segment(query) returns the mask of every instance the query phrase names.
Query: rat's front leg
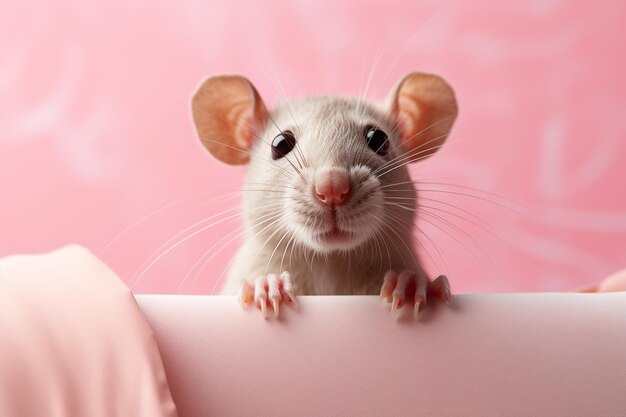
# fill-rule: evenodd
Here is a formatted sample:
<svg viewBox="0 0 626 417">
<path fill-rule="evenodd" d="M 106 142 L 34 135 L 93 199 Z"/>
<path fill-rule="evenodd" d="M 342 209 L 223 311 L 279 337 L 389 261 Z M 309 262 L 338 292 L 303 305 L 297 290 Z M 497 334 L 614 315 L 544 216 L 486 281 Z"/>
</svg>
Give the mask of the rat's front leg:
<svg viewBox="0 0 626 417">
<path fill-rule="evenodd" d="M 278 317 L 281 303 L 288 303 L 297 308 L 296 295 L 296 290 L 291 279 L 290 273 L 286 271 L 279 275 L 275 274 L 260 275 L 256 277 L 252 283 L 244 280 L 241 285 L 238 296 L 239 302 L 243 308 L 253 305 L 260 309 L 264 318 L 268 318 L 268 307 L 273 308 L 274 317 Z"/>
<path fill-rule="evenodd" d="M 449 303 L 451 298 L 450 286 L 446 276 L 442 275 L 432 281 L 422 273 L 410 271 L 404 271 L 399 274 L 395 271 L 391 270 L 385 274 L 382 287 L 379 295 L 391 303 L 391 311 L 394 316 L 398 318 L 398 311 L 404 304 L 413 303 L 413 315 L 415 319 L 418 319 L 420 311 L 424 309 L 429 296 L 433 296 L 438 298 L 444 302 Z"/>
</svg>

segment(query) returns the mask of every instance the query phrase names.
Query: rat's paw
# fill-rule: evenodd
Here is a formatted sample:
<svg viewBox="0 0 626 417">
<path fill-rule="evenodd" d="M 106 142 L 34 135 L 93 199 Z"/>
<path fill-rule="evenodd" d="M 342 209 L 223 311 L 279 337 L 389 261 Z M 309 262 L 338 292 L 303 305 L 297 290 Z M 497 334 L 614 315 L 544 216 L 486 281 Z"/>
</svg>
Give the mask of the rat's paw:
<svg viewBox="0 0 626 417">
<path fill-rule="evenodd" d="M 291 303 L 293 307 L 297 307 L 295 286 L 294 288 L 289 272 L 285 271 L 280 276 L 275 274 L 269 274 L 265 276 L 257 276 L 252 284 L 244 280 L 239 290 L 238 299 L 241 306 L 245 308 L 251 305 L 255 306 L 261 310 L 264 318 L 268 318 L 268 305 L 273 309 L 274 317 L 278 317 L 281 303 Z"/>
<path fill-rule="evenodd" d="M 424 309 L 426 305 L 428 295 L 437 297 L 444 302 L 449 303 L 451 298 L 451 293 L 449 283 L 446 277 L 442 275 L 432 281 L 421 274 L 410 271 L 403 271 L 398 275 L 395 271 L 391 270 L 385 274 L 383 284 L 381 288 L 380 296 L 390 302 L 392 315 L 397 318 L 400 316 L 399 309 L 406 303 L 413 303 L 413 315 L 415 319 L 418 319 L 420 311 Z"/>
</svg>

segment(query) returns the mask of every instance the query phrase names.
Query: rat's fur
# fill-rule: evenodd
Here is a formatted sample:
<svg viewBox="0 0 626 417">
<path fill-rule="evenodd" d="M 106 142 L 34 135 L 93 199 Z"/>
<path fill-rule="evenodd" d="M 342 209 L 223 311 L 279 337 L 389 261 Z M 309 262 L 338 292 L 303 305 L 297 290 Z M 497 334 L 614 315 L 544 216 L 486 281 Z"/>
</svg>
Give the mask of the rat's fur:
<svg viewBox="0 0 626 417">
<path fill-rule="evenodd" d="M 425 285 L 430 285 L 414 249 L 413 229 L 417 205 L 417 194 L 405 165 L 433 154 L 444 142 L 457 114 L 456 101 L 451 87 L 441 78 L 430 74 L 411 73 L 403 79 L 384 105 L 355 98 L 313 97 L 284 101 L 268 112 L 259 94 L 249 81 L 239 76 L 210 77 L 199 89 L 193 99 L 194 120 L 204 146 L 218 159 L 231 164 L 249 163 L 243 194 L 243 213 L 247 234 L 245 243 L 236 255 L 223 290 L 225 294 L 235 293 L 243 281 L 261 277 L 255 284 L 255 302 L 259 302 L 265 314 L 265 277 L 270 277 L 269 293 L 274 304 L 280 295 L 274 274 L 289 270 L 298 294 L 378 294 L 386 270 L 384 293 L 397 285 L 394 305 L 410 279 L 417 279 L 416 313 L 425 294 Z M 317 186 L 337 174 L 350 186 L 348 199 L 336 205 L 321 202 L 316 196 Z M 289 129 L 297 141 L 295 147 L 282 158 L 273 159 L 271 143 L 276 136 Z M 368 126 L 374 126 L 388 134 L 389 152 L 384 156 L 369 148 L 366 137 Z M 450 290 L 444 276 L 435 285 L 442 299 L 448 300 Z M 244 284 L 243 304 L 251 296 L 251 287 Z M 332 232 L 343 233 L 344 239 L 327 238 Z"/>
<path fill-rule="evenodd" d="M 232 294 L 236 292 L 242 280 L 269 273 L 279 273 L 286 269 L 290 271 L 299 294 L 377 294 L 380 290 L 382 275 L 388 269 L 422 271 L 413 248 L 413 223 L 416 205 L 416 194 L 404 165 L 380 177 L 372 172 L 385 163 L 404 152 L 394 123 L 380 106 L 349 98 L 316 97 L 283 102 L 270 113 L 271 120 L 254 146 L 244 187 L 243 212 L 248 231 L 246 242 L 237 254 L 229 273 L 223 293 Z M 339 224 L 356 235 L 350 246 L 330 248 L 314 239 L 315 229 L 321 226 L 328 211 L 315 202 L 312 193 L 312 173 L 323 166 L 337 166 L 349 169 L 354 191 L 346 204 L 336 207 Z M 390 153 L 384 158 L 369 149 L 363 134 L 366 125 L 374 125 L 387 132 L 390 142 Z M 270 143 L 282 130 L 292 130 L 297 140 L 296 148 L 280 160 L 272 161 Z M 395 197 L 404 197 L 403 208 L 385 200 L 390 193 Z M 381 185 L 405 183 L 394 187 L 381 188 Z"/>
</svg>

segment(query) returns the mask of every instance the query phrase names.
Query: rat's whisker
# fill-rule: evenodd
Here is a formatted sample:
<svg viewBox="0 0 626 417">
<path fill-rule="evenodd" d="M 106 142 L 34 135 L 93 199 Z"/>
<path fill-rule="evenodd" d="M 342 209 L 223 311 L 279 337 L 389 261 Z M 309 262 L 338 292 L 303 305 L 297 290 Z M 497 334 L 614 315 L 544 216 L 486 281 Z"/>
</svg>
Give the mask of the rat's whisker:
<svg viewBox="0 0 626 417">
<path fill-rule="evenodd" d="M 132 290 L 141 280 L 144 276 L 147 271 L 159 260 L 168 253 L 186 241 L 190 238 L 215 225 L 227 220 L 237 217 L 241 215 L 240 213 L 235 213 L 237 214 L 231 215 L 211 223 L 207 226 L 203 227 L 181 240 L 177 242 L 164 251 L 145 267 L 141 271 L 138 275 L 132 282 L 130 286 Z M 197 225 L 207 221 L 207 218 L 189 227 L 191 228 L 197 226 Z M 234 208 L 227 210 L 230 211 L 236 210 L 239 208 Z M 210 217 L 213 218 L 218 215 Z M 188 228 L 184 230 L 190 230 Z"/>
<path fill-rule="evenodd" d="M 459 233 L 474 244 L 489 261 L 490 263 L 494 263 L 492 259 L 484 249 L 476 240 L 476 239 L 453 223 L 446 219 L 428 210 L 420 210 L 421 215 L 418 216 L 423 219 L 424 218 L 422 215 L 426 214 L 445 224 L 453 230 Z M 476 257 L 475 258 L 483 265 L 482 261 Z"/>
<path fill-rule="evenodd" d="M 282 159 L 286 160 L 293 168 L 303 180 L 305 180 L 303 175 L 301 171 L 302 167 L 302 166 L 298 160 L 298 164 L 300 164 L 300 169 L 294 165 L 292 161 L 289 159 L 289 155 L 283 155 Z M 292 155 L 297 159 L 296 153 L 294 151 L 293 153 L 289 153 Z M 271 149 L 272 145 L 268 143 L 268 145 Z M 268 142 L 262 141 L 266 143 Z M 295 145 L 294 148 L 296 147 Z"/>
<path fill-rule="evenodd" d="M 388 245 L 387 246 L 387 242 L 390 242 L 394 247 L 396 251 L 394 252 L 396 253 L 400 256 L 403 262 L 405 262 L 404 258 L 403 257 L 399 251 L 397 246 L 386 231 L 385 232 L 385 227 L 380 227 L 379 231 L 381 235 L 382 241 L 386 249 L 389 261 L 390 268 L 391 270 L 392 264 L 392 259 L 391 252 Z"/>
<path fill-rule="evenodd" d="M 418 266 L 419 264 L 414 254 L 414 250 L 406 243 L 405 239 L 403 239 L 396 229 L 391 223 L 387 222 L 389 228 L 398 238 L 403 244 L 407 250 L 409 254 L 410 254 L 415 266 Z M 389 213 L 385 220 L 390 220 L 400 227 L 400 231 L 410 226 L 401 221 L 396 219 L 397 218 Z M 425 250 L 432 263 L 435 264 L 434 260 L 430 254 L 424 246 L 420 243 L 421 247 Z"/>
<path fill-rule="evenodd" d="M 432 139 L 412 149 L 405 152 L 386 163 L 381 167 L 376 169 L 376 173 L 382 170 L 392 171 L 398 167 L 406 165 L 429 156 L 436 150 L 440 148 L 445 144 L 442 143 L 425 149 L 421 149 L 433 142 L 440 140 L 443 137 L 448 135 L 446 134 Z M 427 153 L 424 157 L 415 158 L 415 156 Z M 380 176 L 385 175 L 387 171 L 383 172 L 385 173 L 378 175 Z"/>
<path fill-rule="evenodd" d="M 284 190 L 265 189 L 242 189 L 239 191 L 246 192 L 254 192 L 273 193 L 284 193 Z"/>
<path fill-rule="evenodd" d="M 279 128 L 271 114 L 271 113 L 268 112 L 268 117 L 279 132 L 283 132 L 283 129 Z M 303 165 L 299 159 L 298 160 L 298 155 L 295 151 L 294 153 L 294 157 L 296 160 L 301 170 L 302 168 L 303 170 Z M 287 158 L 287 155 L 285 155 L 285 158 Z M 271 148 L 271 143 L 270 146 Z"/>
<path fill-rule="evenodd" d="M 277 229 L 270 234 L 265 241 L 261 246 L 255 255 L 252 259 L 256 259 L 259 256 L 263 249 L 276 234 L 279 233 L 286 224 L 284 216 L 280 215 L 279 214 L 279 218 L 274 222 L 270 224 L 270 226 L 275 224 L 277 222 L 282 221 L 282 222 Z M 267 227 L 263 229 L 256 235 L 259 235 L 263 233 L 269 227 Z"/>
<path fill-rule="evenodd" d="M 394 221 L 400 228 L 399 230 L 411 229 L 418 226 L 412 221 L 410 222 L 405 221 L 398 216 L 388 213 L 387 215 L 389 219 Z M 434 266 L 438 268 L 438 264 L 428 250 L 422 243 L 420 239 L 415 239 L 419 246 L 423 249 Z M 437 247 L 437 252 L 445 265 L 445 261 L 441 253 Z M 431 245 L 435 246 L 430 238 L 428 239 Z M 414 258 L 416 265 L 419 264 Z M 412 253 L 412 251 L 409 252 Z"/>
<path fill-rule="evenodd" d="M 480 244 L 470 235 L 451 222 L 427 210 L 423 210 L 421 214 L 420 218 L 427 221 L 424 215 L 430 216 L 431 220 L 436 220 L 446 225 L 459 233 L 472 243 L 480 252 L 484 259 L 476 255 L 464 245 L 462 245 L 481 266 L 483 268 L 491 274 L 492 272 L 492 266 L 495 265 L 494 261 Z M 434 225 L 433 221 L 428 223 Z M 443 228 L 438 228 L 443 231 Z"/>
<path fill-rule="evenodd" d="M 389 149 L 389 155 L 393 155 L 397 150 L 405 147 L 404 142 L 412 139 L 416 137 L 442 122 L 450 119 L 448 118 L 444 118 L 435 122 L 416 133 L 408 139 L 404 139 L 404 141 L 401 137 L 399 143 Z M 412 152 L 416 151 L 432 142 L 432 139 L 410 150 L 406 150 L 390 160 L 385 162 L 379 169 L 383 169 L 384 167 L 388 167 L 393 163 L 404 156 Z M 395 125 L 391 132 L 387 132 L 388 138 L 395 137 L 397 133 L 400 133 L 400 129 L 399 125 Z M 370 165 L 376 156 L 375 154 L 371 154 L 366 162 Z M 443 137 L 438 137 L 433 140 L 440 139 Z"/>
<path fill-rule="evenodd" d="M 405 44 L 390 65 L 387 66 L 387 70 L 380 81 L 381 84 L 386 81 L 389 75 L 399 60 L 406 51 L 409 46 L 426 26 L 430 23 L 434 16 L 434 14 L 428 17 L 420 27 L 416 29 L 416 30 L 413 34 Z"/>
<path fill-rule="evenodd" d="M 510 207 L 488 198 L 471 194 L 453 191 L 447 190 L 425 189 L 419 189 L 419 193 L 427 192 L 448 194 L 466 197 L 480 200 L 494 205 L 505 209 L 511 212 L 521 216 L 531 221 L 535 221 L 532 217 L 514 208 Z"/>
<path fill-rule="evenodd" d="M 420 195 L 419 200 L 429 201 L 430 202 L 443 205 L 452 208 L 461 212 L 476 220 L 478 223 L 475 224 L 478 226 L 483 226 L 488 227 L 488 223 L 476 215 L 467 210 L 452 204 L 435 199 L 430 198 L 421 196 Z M 431 207 L 438 209 L 444 211 L 439 207 Z M 468 220 L 470 219 L 465 219 Z"/>
<path fill-rule="evenodd" d="M 377 275 L 381 275 L 383 271 L 383 263 L 385 258 L 384 258 L 382 249 L 379 238 L 380 239 L 384 238 L 383 237 L 378 230 L 374 233 L 374 235 L 373 239 L 376 244 L 376 248 L 378 249 L 379 254 L 379 258 L 381 261 L 379 265 L 379 269 L 377 273 Z M 391 269 L 392 267 L 390 254 L 387 255 L 389 255 L 387 259 L 387 269 Z"/>
<path fill-rule="evenodd" d="M 428 234 L 424 230 L 414 223 L 415 229 L 424 236 L 430 245 L 434 248 L 443 264 L 444 270 L 443 268 L 444 273 L 450 271 L 450 267 L 444 255 L 440 248 Z M 422 240 L 418 238 L 416 239 L 419 243 Z"/>
<path fill-rule="evenodd" d="M 302 130 L 295 117 L 292 109 L 289 103 L 289 99 L 285 93 L 285 89 L 284 89 L 282 84 L 276 75 L 271 71 L 270 74 L 275 82 L 274 89 L 277 89 L 279 94 L 282 96 L 285 107 L 287 107 L 287 111 L 291 119 L 298 130 Z M 301 149 L 296 145 L 297 151 L 302 159 L 304 166 L 308 165 L 303 153 Z"/>
<path fill-rule="evenodd" d="M 439 230 L 455 241 L 458 245 L 465 249 L 472 257 L 480 263 L 482 264 L 480 261 L 473 252 L 473 251 L 468 248 L 465 244 L 450 233 L 450 232 L 443 228 L 439 225 L 428 218 L 424 217 L 420 217 L 420 220 L 422 220 Z M 385 203 L 388 204 L 390 203 Z M 395 204 L 390 204 L 393 205 Z"/>
<path fill-rule="evenodd" d="M 300 188 L 289 184 L 278 184 L 266 183 L 262 183 L 246 182 L 245 185 L 255 185 L 273 187 L 284 188 L 288 188 L 300 191 Z"/>
<path fill-rule="evenodd" d="M 212 192 L 212 189 L 208 189 L 202 192 L 183 197 L 160 206 L 149 212 L 143 217 L 137 220 L 125 228 L 120 232 L 100 251 L 98 255 L 101 256 L 124 235 L 137 226 L 147 220 L 162 212 L 168 208 L 193 199 L 204 193 Z M 235 192 L 230 192 L 225 195 L 214 198 L 207 202 L 219 202 L 224 200 L 233 199 L 239 195 Z M 211 188 L 211 187 L 204 187 L 201 189 Z"/>
<path fill-rule="evenodd" d="M 475 238 L 453 223 L 452 222 L 437 214 L 433 213 L 432 208 L 428 206 L 420 206 L 419 213 L 426 213 L 432 216 L 437 218 L 441 221 L 446 223 L 452 228 L 463 234 L 467 239 L 472 241 L 476 246 L 480 248 L 483 253 L 491 260 L 486 252 L 482 247 L 475 239 Z"/>
<path fill-rule="evenodd" d="M 197 266 L 201 263 L 204 264 L 198 269 L 198 273 L 205 264 L 209 262 L 212 258 L 218 254 L 226 247 L 235 240 L 250 230 L 249 226 L 244 224 L 236 228 L 219 239 L 208 249 L 204 253 L 192 266 L 178 286 L 178 292 L 180 290 Z M 271 213 L 260 217 L 266 219 L 256 223 L 253 227 L 257 227 L 279 216 L 274 213 Z M 211 251 L 234 233 L 238 234 L 232 238 L 219 248 L 218 250 L 211 254 Z M 196 282 L 194 281 L 192 285 Z"/>
<path fill-rule="evenodd" d="M 384 169 L 384 172 L 375 174 L 379 179 L 386 175 L 396 170 L 404 167 L 412 163 L 431 157 L 430 151 L 437 149 L 443 146 L 442 144 L 417 152 L 414 152 L 414 155 L 407 156 L 407 159 L 402 161 L 397 161 L 393 164 L 388 164 L 393 166 L 380 167 L 379 171 Z M 426 155 L 415 158 L 413 156 L 424 153 L 428 153 Z"/>
<path fill-rule="evenodd" d="M 308 266 L 311 273 L 312 274 L 313 274 L 313 270 L 312 265 L 308 260 L 307 256 L 308 248 L 303 242 L 301 246 L 302 250 L 304 259 Z M 305 223 L 305 228 L 309 227 L 309 223 L 310 223 L 312 219 L 310 217 Z"/>
<path fill-rule="evenodd" d="M 238 147 L 232 146 L 209 138 L 203 137 L 198 138 L 204 142 L 208 142 L 226 147 L 230 149 L 236 150 L 242 153 L 249 155 L 251 159 L 255 158 L 257 160 L 265 164 L 265 166 L 269 167 L 277 172 L 280 172 L 276 170 L 283 171 L 291 180 L 293 177 L 293 172 L 286 169 L 279 165 L 270 163 L 270 162 L 263 159 L 251 152 Z"/>
<path fill-rule="evenodd" d="M 142 265 L 140 269 L 142 271 L 132 281 L 130 286 L 131 290 L 138 284 L 145 275 L 146 272 L 157 262 L 167 254 L 180 245 L 189 239 L 210 228 L 225 221 L 241 216 L 241 213 L 236 213 L 220 219 L 213 222 L 208 225 L 201 228 L 188 235 L 184 238 L 171 245 L 169 244 L 190 230 L 206 222 L 222 215 L 228 212 L 239 210 L 239 207 L 233 207 L 199 221 L 181 231 L 171 238 L 154 253 L 161 253 L 153 259 L 147 266 Z M 161 251 L 164 246 L 168 248 L 162 251 Z M 149 258 L 153 258 L 154 252 Z"/>
<path fill-rule="evenodd" d="M 432 206 L 421 204 L 419 208 L 434 210 L 441 213 L 447 214 L 456 218 L 463 220 L 484 231 L 488 233 L 492 236 L 496 238 L 500 241 L 510 246 L 510 243 L 500 235 L 492 229 L 485 224 L 487 223 L 483 221 L 477 222 L 473 220 L 454 212 L 447 210 L 445 210 L 439 207 Z M 484 225 L 480 223 L 485 223 Z M 456 209 L 462 210 L 458 208 Z"/>
<path fill-rule="evenodd" d="M 302 187 L 300 187 L 287 183 L 286 184 L 280 183 L 260 183 L 248 182 L 246 181 L 243 185 L 247 188 L 240 189 L 240 191 L 256 191 L 279 192 L 285 192 L 291 189 L 298 191 L 302 191 Z M 257 187 L 266 187 L 268 188 L 256 188 Z"/>
<path fill-rule="evenodd" d="M 291 238 L 290 238 L 285 247 L 283 251 L 283 256 L 282 254 L 281 260 L 280 267 L 278 272 L 282 273 L 284 270 L 283 268 L 285 257 L 290 245 L 294 240 L 296 236 L 295 234 L 292 234 Z"/>
<path fill-rule="evenodd" d="M 274 82 L 272 85 L 275 90 L 282 96 L 284 104 L 297 130 L 302 130 L 296 119 L 292 110 L 291 106 L 280 81 L 275 75 L 274 73 L 270 71 L 270 75 L 271 75 Z M 302 163 L 299 162 L 301 168 L 308 165 L 306 160 L 302 151 L 296 141 L 296 145 L 294 148 L 299 155 L 302 160 Z M 272 118 L 272 121 L 279 131 L 283 131 L 276 124 Z"/>
<path fill-rule="evenodd" d="M 449 266 L 438 245 L 436 245 L 434 241 L 414 222 L 410 225 L 407 224 L 408 227 L 416 227 L 417 231 L 421 233 L 435 249 L 440 258 L 444 265 L 445 270 L 450 270 Z M 415 213 L 419 211 L 418 209 L 393 202 L 393 198 L 385 198 L 387 206 L 397 207 L 405 210 L 410 211 Z M 419 245 L 422 245 L 421 239 L 416 239 Z M 408 200 L 412 201 L 416 200 L 413 198 L 407 198 Z M 425 251 L 426 251 L 426 248 L 422 246 Z M 391 202 L 388 201 L 391 200 Z M 432 262 L 432 256 L 431 259 Z"/>
<path fill-rule="evenodd" d="M 454 195 L 476 199 L 483 201 L 498 207 L 503 208 L 508 211 L 524 217 L 532 221 L 534 221 L 531 217 L 521 211 L 524 207 L 518 209 L 502 203 L 491 198 L 484 196 L 443 189 L 426 189 L 418 188 L 419 195 L 419 199 L 424 200 L 429 200 L 428 198 L 423 196 L 422 192 L 428 193 L 428 192 Z M 497 198 L 513 205 L 519 205 L 519 203 L 509 198 L 493 193 L 471 187 L 468 187 L 459 185 L 457 188 L 466 189 Z M 431 201 L 435 201 L 441 204 L 448 205 L 475 217 L 475 216 L 468 212 L 457 207 L 438 200 L 430 199 Z M 410 183 L 419 185 L 428 183 L 421 181 L 408 181 L 410 182 L 396 183 L 397 185 Z M 389 198 L 402 198 L 400 197 L 395 197 L 390 195 Z M 446 185 L 457 186 L 452 184 L 444 184 Z M 430 185 L 436 185 L 436 183 L 430 183 Z"/>
<path fill-rule="evenodd" d="M 274 256 L 276 252 L 285 238 L 289 235 L 287 231 L 285 231 L 282 235 L 281 237 L 276 244 L 269 258 L 268 259 L 265 271 L 265 275 L 267 275 L 269 270 L 269 267 Z M 286 223 L 279 229 L 281 230 L 285 228 L 287 224 Z M 279 273 L 283 271 L 277 271 Z"/>
<path fill-rule="evenodd" d="M 230 269 L 232 265 L 236 258 L 237 257 L 231 257 L 231 258 L 227 264 L 223 267 L 214 284 L 211 291 L 211 295 L 215 295 L 216 291 L 216 289 L 218 286 L 222 281 L 223 276 L 225 272 L 226 271 Z"/>
<path fill-rule="evenodd" d="M 374 255 L 375 249 L 380 249 L 379 247 L 374 245 L 374 238 L 370 239 L 368 239 L 367 242 L 369 245 L 369 250 L 367 253 L 371 254 L 371 256 L 369 256 L 370 261 L 366 268 L 366 271 L 370 269 L 374 261 L 375 256 Z M 382 259 L 382 253 L 380 253 L 380 259 Z"/>
<path fill-rule="evenodd" d="M 384 170 L 400 165 L 403 166 L 414 161 L 411 159 L 418 155 L 436 150 L 442 147 L 443 144 L 436 145 L 425 149 L 421 149 L 438 139 L 441 139 L 437 137 L 425 143 L 402 153 L 388 161 L 374 171 L 377 173 Z M 429 154 L 425 156 L 430 156 L 430 152 Z"/>
<path fill-rule="evenodd" d="M 359 256 L 356 261 L 356 264 L 359 265 L 363 258 L 364 253 L 363 252 L 364 244 L 363 242 L 359 244 L 355 250 L 358 250 L 359 252 Z"/>
<path fill-rule="evenodd" d="M 451 120 L 447 117 L 438 120 L 429 125 L 406 139 L 400 138 L 400 143 L 395 146 L 389 150 L 389 154 L 393 154 L 398 149 L 404 148 L 404 143 L 409 141 L 423 134 L 432 128 L 443 122 Z M 394 136 L 398 133 L 402 134 L 400 130 L 400 125 L 396 125 L 393 129 L 389 134 L 390 137 Z M 427 145 L 433 141 L 432 139 L 421 144 L 413 149 L 418 149 Z M 447 136 L 449 134 L 445 134 L 439 136 L 434 139 L 441 139 Z M 401 155 L 412 150 L 407 150 L 399 155 Z"/>
<path fill-rule="evenodd" d="M 235 126 L 240 129 L 243 129 L 258 140 L 266 144 L 271 148 L 272 144 L 266 141 L 253 130 L 245 126 L 239 124 L 235 122 L 230 125 Z M 283 132 L 282 131 L 275 122 L 270 113 L 270 112 L 265 113 L 279 131 L 279 132 Z M 302 176 L 301 171 L 287 158 L 285 158 L 299 175 Z"/>
<path fill-rule="evenodd" d="M 278 226 L 274 232 L 272 232 L 262 245 L 254 259 L 256 259 L 263 249 L 275 236 L 283 231 L 287 225 L 287 224 L 284 218 L 281 218 L 282 222 Z M 288 233 L 283 233 L 281 238 L 279 240 L 267 261 L 263 276 L 267 276 L 269 270 L 269 266 L 272 258 L 281 242 Z"/>
<path fill-rule="evenodd" d="M 273 226 L 281 220 L 283 219 L 278 214 L 276 219 L 272 219 L 273 221 L 260 230 L 252 236 L 245 240 L 244 245 L 261 235 L 266 230 Z M 231 265 L 234 261 L 236 257 L 233 257 L 226 266 L 222 269 L 215 282 L 212 289 L 211 294 L 215 294 L 215 291 L 217 287 L 221 282 L 224 272 L 229 269 Z M 258 256 L 264 247 L 267 242 L 267 240 L 259 249 L 255 256 L 251 258 L 250 262 L 254 261 Z"/>
<path fill-rule="evenodd" d="M 478 188 L 469 186 L 467 185 L 450 183 L 446 182 L 440 182 L 424 180 L 419 180 L 405 181 L 391 184 L 387 184 L 380 187 L 382 189 L 393 187 L 397 185 L 413 184 L 420 185 L 440 185 L 445 187 L 458 188 L 472 191 L 494 197 L 500 199 L 517 206 L 523 206 L 521 203 L 511 198 L 504 196 L 500 194 Z M 399 189 L 395 190 L 389 190 L 389 192 L 397 192 L 406 191 L 408 190 Z"/>
<path fill-rule="evenodd" d="M 357 102 L 357 113 L 361 115 L 361 121 L 362 119 L 365 105 L 365 101 L 367 96 L 375 73 L 384 55 L 389 44 L 389 35 L 382 49 L 375 57 L 374 62 L 370 71 L 360 98 Z"/>
</svg>

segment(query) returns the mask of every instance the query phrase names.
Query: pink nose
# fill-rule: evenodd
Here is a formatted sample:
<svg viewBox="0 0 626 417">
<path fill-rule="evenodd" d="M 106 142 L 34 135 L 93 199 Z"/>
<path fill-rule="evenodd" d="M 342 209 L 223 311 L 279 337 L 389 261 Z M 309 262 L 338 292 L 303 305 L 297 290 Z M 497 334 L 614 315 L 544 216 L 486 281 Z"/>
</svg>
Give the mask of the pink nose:
<svg viewBox="0 0 626 417">
<path fill-rule="evenodd" d="M 339 205 L 346 201 L 349 196 L 351 186 L 348 172 L 344 169 L 332 167 L 330 168 L 323 168 L 318 170 L 315 175 L 314 184 L 314 189 L 315 195 L 319 201 L 326 205 L 331 206 Z"/>
</svg>

